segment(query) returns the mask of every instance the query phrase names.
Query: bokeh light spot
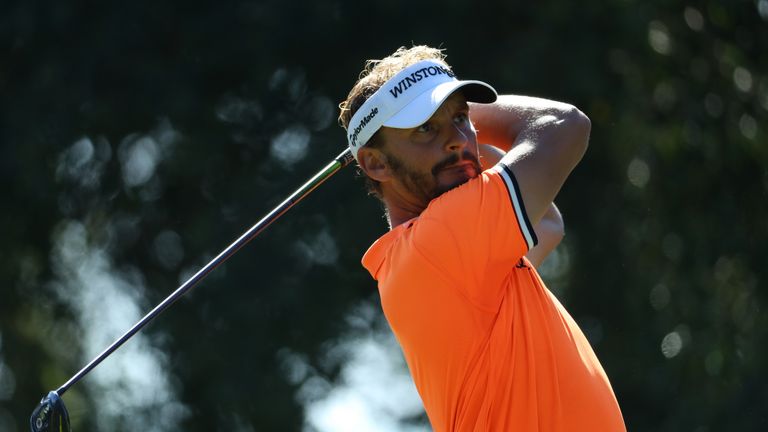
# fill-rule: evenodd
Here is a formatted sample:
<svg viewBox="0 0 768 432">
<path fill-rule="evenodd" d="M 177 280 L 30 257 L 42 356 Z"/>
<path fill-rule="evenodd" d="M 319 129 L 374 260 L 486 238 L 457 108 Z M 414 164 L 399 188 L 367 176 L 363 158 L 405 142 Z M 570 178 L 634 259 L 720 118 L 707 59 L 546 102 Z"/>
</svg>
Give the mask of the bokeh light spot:
<svg viewBox="0 0 768 432">
<path fill-rule="evenodd" d="M 672 51 L 672 41 L 667 26 L 659 21 L 653 21 L 649 24 L 648 35 L 648 42 L 652 49 L 656 52 L 663 55 L 669 55 Z"/>
<path fill-rule="evenodd" d="M 635 158 L 629 163 L 627 170 L 627 176 L 630 183 L 635 186 L 639 188 L 644 188 L 648 182 L 650 178 L 650 170 L 646 162 L 639 158 Z"/>
<path fill-rule="evenodd" d="M 310 139 L 310 132 L 303 126 L 297 124 L 286 129 L 272 139 L 270 146 L 270 152 L 273 157 L 286 168 L 292 168 L 294 164 L 304 159 L 307 153 Z"/>
<path fill-rule="evenodd" d="M 704 26 L 704 17 L 698 9 L 688 6 L 684 9 L 684 19 L 689 28 L 695 31 L 701 31 Z"/>
<path fill-rule="evenodd" d="M 741 67 L 735 67 L 733 74 L 733 82 L 737 89 L 743 92 L 748 92 L 752 89 L 753 85 L 753 78 L 751 72 L 745 68 Z"/>
<path fill-rule="evenodd" d="M 756 138 L 758 129 L 756 120 L 750 115 L 745 113 L 740 117 L 739 124 L 739 128 L 742 135 L 746 138 L 751 140 Z"/>
<path fill-rule="evenodd" d="M 759 0 L 757 3 L 757 7 L 759 15 L 765 20 L 768 21 L 768 0 Z"/>
<path fill-rule="evenodd" d="M 661 343 L 661 351 L 664 356 L 669 359 L 674 357 L 678 355 L 683 347 L 683 341 L 681 336 L 676 330 L 667 334 L 663 339 Z"/>
<path fill-rule="evenodd" d="M 137 139 L 132 136 L 127 138 L 121 143 L 118 154 L 121 164 L 123 181 L 128 187 L 138 186 L 147 182 L 154 175 L 156 167 L 159 161 L 160 154 L 157 144 L 153 138 L 147 136 L 143 136 Z"/>
<path fill-rule="evenodd" d="M 670 298 L 670 292 L 665 284 L 660 283 L 652 288 L 649 295 L 649 299 L 650 303 L 655 310 L 659 311 L 665 308 L 669 304 Z"/>
</svg>

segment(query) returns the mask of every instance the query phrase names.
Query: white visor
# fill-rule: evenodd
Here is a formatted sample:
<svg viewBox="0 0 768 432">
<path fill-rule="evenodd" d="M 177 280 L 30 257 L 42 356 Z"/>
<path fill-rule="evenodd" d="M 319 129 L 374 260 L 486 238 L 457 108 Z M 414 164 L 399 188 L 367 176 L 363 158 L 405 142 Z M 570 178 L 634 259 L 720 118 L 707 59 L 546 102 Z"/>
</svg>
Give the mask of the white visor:
<svg viewBox="0 0 768 432">
<path fill-rule="evenodd" d="M 395 128 L 412 128 L 425 123 L 451 94 L 461 87 L 468 102 L 491 103 L 497 99 L 497 92 L 489 85 L 483 82 L 470 80 L 466 81 L 458 80 L 452 72 L 442 63 L 435 60 L 426 60 L 414 64 L 404 69 L 384 83 L 374 94 L 370 96 L 356 112 L 350 121 L 347 131 L 350 149 L 356 160 L 359 148 L 366 144 L 373 135 L 383 126 Z"/>
</svg>

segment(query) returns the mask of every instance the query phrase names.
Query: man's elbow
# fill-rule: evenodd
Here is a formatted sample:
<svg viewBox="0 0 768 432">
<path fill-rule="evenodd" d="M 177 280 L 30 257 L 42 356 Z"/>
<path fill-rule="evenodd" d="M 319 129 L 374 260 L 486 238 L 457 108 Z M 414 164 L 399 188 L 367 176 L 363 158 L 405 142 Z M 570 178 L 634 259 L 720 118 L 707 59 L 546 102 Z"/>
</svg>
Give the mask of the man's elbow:
<svg viewBox="0 0 768 432">
<path fill-rule="evenodd" d="M 591 130 L 591 120 L 586 114 L 574 106 L 570 105 L 568 110 L 564 113 L 563 122 L 564 126 L 568 129 L 570 152 L 577 163 L 582 158 L 587 149 Z"/>
<path fill-rule="evenodd" d="M 587 143 L 591 130 L 591 119 L 582 111 L 574 106 L 570 105 L 568 110 L 564 114 L 564 120 L 565 122 L 571 130 L 575 137 L 583 138 L 584 146 L 586 148 Z"/>
<path fill-rule="evenodd" d="M 559 212 L 556 208 L 550 208 L 540 222 L 540 230 L 545 233 L 546 236 L 554 240 L 555 244 L 560 243 L 565 236 L 565 228 L 563 219 Z"/>
<path fill-rule="evenodd" d="M 553 236 L 557 238 L 558 243 L 560 243 L 564 238 L 566 233 L 565 232 L 564 222 L 563 221 L 561 217 L 560 219 L 555 222 L 555 226 L 552 228 L 553 234 Z"/>
</svg>

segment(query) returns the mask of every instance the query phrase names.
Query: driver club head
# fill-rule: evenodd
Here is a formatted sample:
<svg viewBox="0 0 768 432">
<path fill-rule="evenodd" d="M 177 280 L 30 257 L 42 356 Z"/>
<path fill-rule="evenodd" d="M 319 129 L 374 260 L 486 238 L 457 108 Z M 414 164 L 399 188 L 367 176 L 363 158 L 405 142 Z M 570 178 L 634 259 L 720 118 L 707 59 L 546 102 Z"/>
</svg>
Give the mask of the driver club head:
<svg viewBox="0 0 768 432">
<path fill-rule="evenodd" d="M 33 412 L 30 419 L 30 430 L 33 432 L 71 432 L 69 417 L 67 410 L 61 398 L 55 391 L 50 391 L 47 396 L 42 399 L 40 403 Z"/>
</svg>

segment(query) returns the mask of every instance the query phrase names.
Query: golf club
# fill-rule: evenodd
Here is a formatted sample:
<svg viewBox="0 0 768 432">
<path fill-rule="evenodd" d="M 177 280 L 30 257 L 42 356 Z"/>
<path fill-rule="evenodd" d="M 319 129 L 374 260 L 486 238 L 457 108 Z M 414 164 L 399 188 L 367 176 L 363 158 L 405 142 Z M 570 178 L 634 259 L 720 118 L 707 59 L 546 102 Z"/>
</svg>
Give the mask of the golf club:
<svg viewBox="0 0 768 432">
<path fill-rule="evenodd" d="M 101 362 L 153 319 L 161 313 L 209 274 L 213 270 L 224 262 L 286 212 L 339 170 L 352 162 L 353 157 L 350 149 L 346 149 L 286 199 L 244 233 L 143 317 L 132 327 L 92 360 L 60 387 L 56 390 L 48 393 L 34 410 L 30 419 L 31 432 L 66 431 L 71 431 L 68 413 L 61 397 L 70 387 L 81 379 Z"/>
</svg>

